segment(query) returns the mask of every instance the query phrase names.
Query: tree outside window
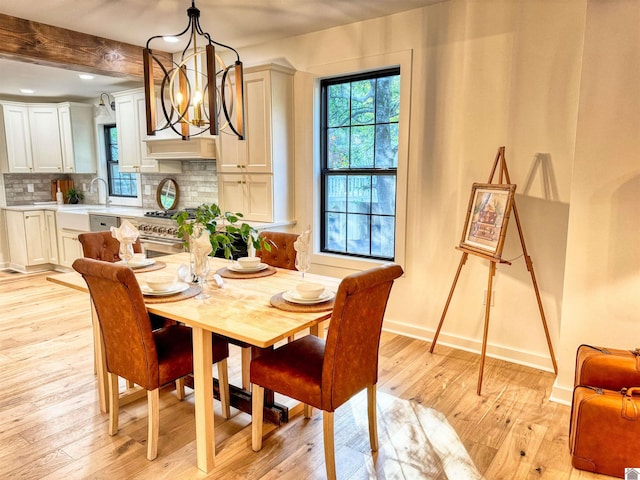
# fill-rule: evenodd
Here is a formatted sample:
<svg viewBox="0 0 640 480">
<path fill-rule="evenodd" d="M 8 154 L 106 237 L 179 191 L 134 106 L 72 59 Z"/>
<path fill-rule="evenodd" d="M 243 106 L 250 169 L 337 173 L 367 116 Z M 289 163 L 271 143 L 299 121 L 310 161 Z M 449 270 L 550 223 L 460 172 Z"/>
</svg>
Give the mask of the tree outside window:
<svg viewBox="0 0 640 480">
<path fill-rule="evenodd" d="M 322 139 L 321 143 L 322 173 L 321 251 L 370 258 L 393 260 L 395 248 L 396 186 L 398 159 L 398 132 L 400 93 L 400 68 L 395 68 L 364 74 L 323 80 L 321 84 L 322 100 Z"/>
</svg>

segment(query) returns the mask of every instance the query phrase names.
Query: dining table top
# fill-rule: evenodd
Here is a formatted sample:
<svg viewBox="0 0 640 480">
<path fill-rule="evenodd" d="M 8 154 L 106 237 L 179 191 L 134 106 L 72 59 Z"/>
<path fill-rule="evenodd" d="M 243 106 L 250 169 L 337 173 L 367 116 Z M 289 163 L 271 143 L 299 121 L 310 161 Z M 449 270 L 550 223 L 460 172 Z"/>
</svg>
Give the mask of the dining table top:
<svg viewBox="0 0 640 480">
<path fill-rule="evenodd" d="M 223 286 L 219 288 L 211 276 L 218 270 L 230 266 L 230 260 L 210 257 L 211 271 L 206 291 L 210 297 L 203 299 L 192 297 L 175 301 L 157 302 L 148 301 L 146 304 L 148 312 L 181 322 L 192 327 L 197 327 L 261 348 L 268 348 L 296 333 L 313 326 L 330 317 L 331 309 L 319 312 L 301 308 L 296 311 L 289 311 L 278 308 L 271 303 L 271 298 L 280 293 L 295 290 L 296 285 L 303 281 L 301 272 L 275 268 L 275 274 L 259 277 L 252 275 L 234 275 L 241 278 L 222 278 Z M 188 266 L 190 257 L 187 252 L 159 257 L 155 260 L 166 265 L 162 270 L 136 273 L 136 277 L 141 286 L 145 285 L 145 279 L 159 272 L 177 274 L 179 266 Z M 73 272 L 54 274 L 47 277 L 49 281 L 88 293 L 87 285 L 79 273 Z M 304 280 L 323 284 L 328 291 L 336 292 L 341 279 L 307 273 Z"/>
</svg>

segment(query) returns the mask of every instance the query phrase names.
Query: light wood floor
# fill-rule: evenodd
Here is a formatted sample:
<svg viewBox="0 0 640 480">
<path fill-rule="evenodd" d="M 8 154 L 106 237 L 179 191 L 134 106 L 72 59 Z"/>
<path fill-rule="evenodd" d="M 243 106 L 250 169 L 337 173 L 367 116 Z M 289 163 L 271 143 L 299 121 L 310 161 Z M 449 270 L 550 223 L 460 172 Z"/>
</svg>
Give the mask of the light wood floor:
<svg viewBox="0 0 640 480">
<path fill-rule="evenodd" d="M 158 458 L 152 462 L 146 461 L 146 402 L 142 400 L 121 409 L 119 435 L 109 437 L 107 415 L 99 413 L 93 368 L 88 296 L 46 281 L 44 275 L 1 274 L 0 286 L 0 478 L 52 479 L 109 478 L 189 479 L 193 478 L 306 480 L 324 478 L 322 423 L 319 412 L 308 422 L 299 415 L 281 429 L 265 428 L 264 450 L 255 454 L 250 447 L 250 417 L 233 409 L 231 418 L 226 421 L 220 416 L 216 400 L 216 470 L 207 477 L 195 468 L 195 432 L 192 394 L 180 403 L 169 388 L 161 392 L 161 421 Z M 439 345 L 431 355 L 425 342 L 385 333 L 382 338 L 379 373 L 379 431 L 381 450 L 373 457 L 368 449 L 365 397 L 359 396 L 336 412 L 336 449 L 338 477 L 345 479 L 387 479 L 448 478 L 444 467 L 436 462 L 432 432 L 419 436 L 416 418 L 439 411 L 453 428 L 478 470 L 487 479 L 591 479 L 603 477 L 572 469 L 568 449 L 569 408 L 547 401 L 554 378 L 551 374 L 491 359 L 487 361 L 482 396 L 475 395 L 478 356 Z M 239 383 L 239 351 L 233 349 L 230 365 L 230 381 Z"/>
</svg>

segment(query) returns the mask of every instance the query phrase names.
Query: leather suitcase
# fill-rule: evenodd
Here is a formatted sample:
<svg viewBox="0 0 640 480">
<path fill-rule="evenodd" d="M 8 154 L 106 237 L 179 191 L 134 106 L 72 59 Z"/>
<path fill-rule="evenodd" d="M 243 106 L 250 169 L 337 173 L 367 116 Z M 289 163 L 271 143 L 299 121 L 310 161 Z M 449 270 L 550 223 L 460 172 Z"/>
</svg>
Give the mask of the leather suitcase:
<svg viewBox="0 0 640 480">
<path fill-rule="evenodd" d="M 600 387 L 605 389 L 618 391 L 625 387 L 640 386 L 640 353 L 637 349 L 633 351 L 590 346 L 582 344 L 577 350 L 574 386 L 578 385 Z"/>
<path fill-rule="evenodd" d="M 624 478 L 625 468 L 640 468 L 640 449 L 637 442 L 640 437 L 640 388 L 632 388 L 613 391 L 600 388 L 579 386 L 574 389 L 569 437 L 569 443 L 573 467 L 583 470 Z"/>
</svg>

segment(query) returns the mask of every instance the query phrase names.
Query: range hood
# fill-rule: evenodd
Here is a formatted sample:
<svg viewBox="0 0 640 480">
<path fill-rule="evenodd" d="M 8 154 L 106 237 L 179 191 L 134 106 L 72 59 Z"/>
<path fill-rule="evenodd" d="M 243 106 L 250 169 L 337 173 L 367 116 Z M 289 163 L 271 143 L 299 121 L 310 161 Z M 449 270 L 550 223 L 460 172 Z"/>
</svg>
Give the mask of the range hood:
<svg viewBox="0 0 640 480">
<path fill-rule="evenodd" d="M 216 160 L 216 146 L 215 137 L 209 136 L 204 137 L 200 136 L 191 137 L 187 142 L 178 137 L 171 137 L 173 138 L 147 136 L 144 140 L 147 152 L 147 157 L 159 160 Z"/>
</svg>

